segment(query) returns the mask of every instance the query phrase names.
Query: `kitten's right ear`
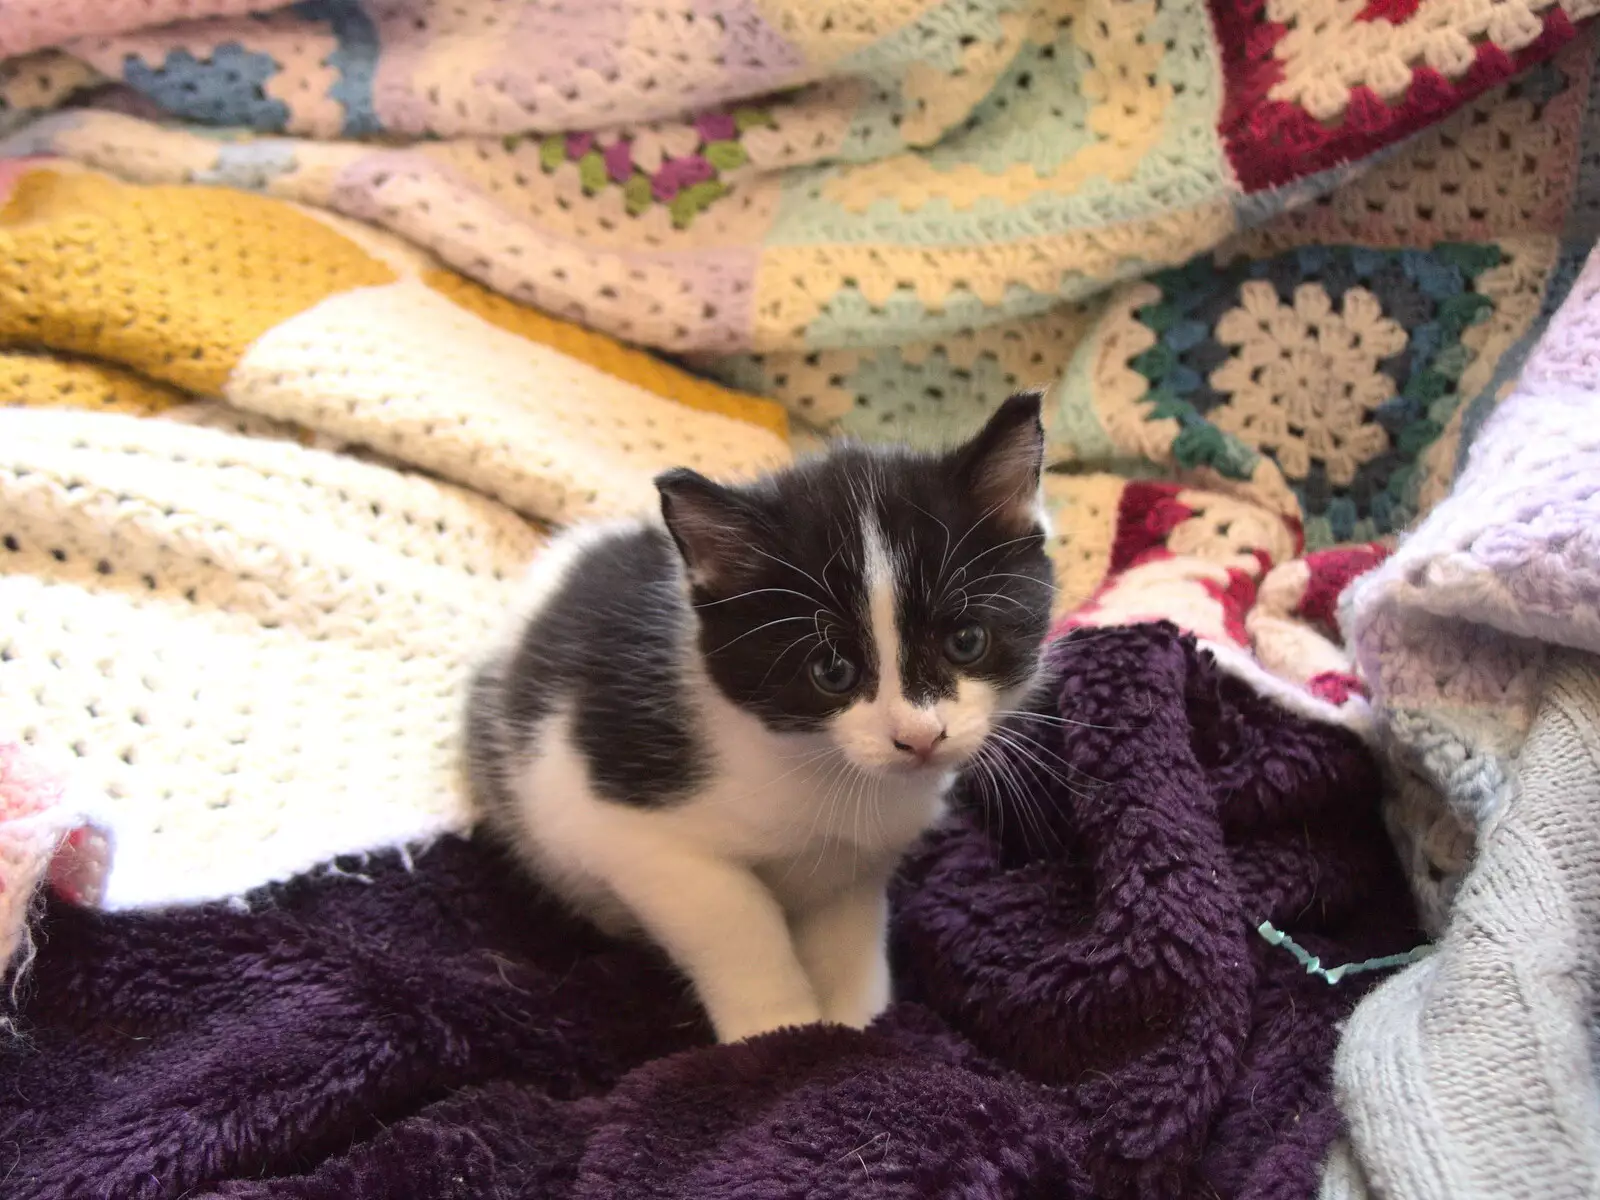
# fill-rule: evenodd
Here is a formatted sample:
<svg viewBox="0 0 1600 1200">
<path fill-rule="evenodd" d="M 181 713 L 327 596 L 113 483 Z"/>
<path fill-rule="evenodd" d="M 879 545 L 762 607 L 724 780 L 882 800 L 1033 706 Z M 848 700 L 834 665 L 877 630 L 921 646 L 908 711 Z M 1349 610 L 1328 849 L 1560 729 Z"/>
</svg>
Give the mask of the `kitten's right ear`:
<svg viewBox="0 0 1600 1200">
<path fill-rule="evenodd" d="M 757 556 L 754 547 L 759 537 L 759 517 L 741 495 L 690 469 L 677 468 L 658 475 L 654 481 L 660 495 L 662 515 L 686 565 L 689 579 L 694 588 L 718 592 L 736 587 L 744 573 L 751 569 Z"/>
<path fill-rule="evenodd" d="M 1043 390 L 1016 393 L 1001 403 L 973 439 L 953 453 L 955 468 L 971 498 L 1004 527 L 1024 532 L 1036 525 L 1041 474 L 1045 452 L 1045 435 L 1042 420 Z"/>
</svg>

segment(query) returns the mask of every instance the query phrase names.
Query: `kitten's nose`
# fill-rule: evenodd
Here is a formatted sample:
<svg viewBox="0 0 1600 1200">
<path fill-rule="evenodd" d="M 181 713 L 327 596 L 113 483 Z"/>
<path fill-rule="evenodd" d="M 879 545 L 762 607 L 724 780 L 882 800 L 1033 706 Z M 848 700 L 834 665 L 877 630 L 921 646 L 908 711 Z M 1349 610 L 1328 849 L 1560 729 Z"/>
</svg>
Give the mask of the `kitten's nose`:
<svg viewBox="0 0 1600 1200">
<path fill-rule="evenodd" d="M 948 734 L 942 727 L 934 728 L 898 729 L 892 739 L 893 746 L 899 751 L 916 756 L 919 762 L 926 763 L 939 743 L 947 739 Z"/>
</svg>

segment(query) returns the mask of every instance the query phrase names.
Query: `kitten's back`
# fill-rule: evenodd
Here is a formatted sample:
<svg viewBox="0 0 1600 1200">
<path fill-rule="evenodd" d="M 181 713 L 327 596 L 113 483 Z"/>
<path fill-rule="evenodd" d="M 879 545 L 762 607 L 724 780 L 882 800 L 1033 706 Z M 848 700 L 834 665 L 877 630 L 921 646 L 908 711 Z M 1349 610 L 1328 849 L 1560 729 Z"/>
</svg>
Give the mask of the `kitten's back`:
<svg viewBox="0 0 1600 1200">
<path fill-rule="evenodd" d="M 677 553 L 667 532 L 651 523 L 639 522 L 573 531 L 546 549 L 544 563 L 529 576 L 528 593 L 517 609 L 515 630 L 477 673 L 469 693 L 467 758 L 474 793 L 489 818 L 508 831 L 515 828 L 517 802 L 510 781 L 537 751 L 537 741 L 558 713 L 569 716 L 571 741 L 586 761 L 595 791 L 606 800 L 657 808 L 692 794 L 708 767 L 685 677 L 691 622 Z"/>
</svg>

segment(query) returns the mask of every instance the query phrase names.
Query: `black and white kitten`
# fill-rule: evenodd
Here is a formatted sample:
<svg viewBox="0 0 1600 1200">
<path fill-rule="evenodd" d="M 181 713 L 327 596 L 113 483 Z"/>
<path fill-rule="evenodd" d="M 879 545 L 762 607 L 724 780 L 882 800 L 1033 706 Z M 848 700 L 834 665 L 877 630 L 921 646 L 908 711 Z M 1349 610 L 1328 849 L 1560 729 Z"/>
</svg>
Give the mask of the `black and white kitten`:
<svg viewBox="0 0 1600 1200">
<path fill-rule="evenodd" d="M 473 680 L 466 736 L 474 788 L 490 819 L 548 885 L 607 930 L 642 929 L 689 975 L 721 1041 L 821 1019 L 862 1027 L 889 1003 L 885 885 L 906 848 L 941 815 L 953 778 L 1034 684 L 1053 594 L 1040 489 L 1043 443 L 1038 394 L 1009 398 L 971 442 L 943 455 L 847 445 L 746 486 L 721 486 L 686 468 L 660 475 L 661 518 L 574 528 L 538 559 L 511 630 Z"/>
</svg>

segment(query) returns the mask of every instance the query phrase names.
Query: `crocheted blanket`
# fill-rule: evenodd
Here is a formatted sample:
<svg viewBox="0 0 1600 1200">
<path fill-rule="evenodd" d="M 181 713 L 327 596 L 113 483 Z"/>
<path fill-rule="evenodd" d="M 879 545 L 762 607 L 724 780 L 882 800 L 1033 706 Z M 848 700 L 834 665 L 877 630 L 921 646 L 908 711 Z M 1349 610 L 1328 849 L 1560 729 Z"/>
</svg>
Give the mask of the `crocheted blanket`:
<svg viewBox="0 0 1600 1200">
<path fill-rule="evenodd" d="M 1262 450 L 1285 469 L 1317 536 L 1399 528 L 1417 506 L 1394 479 L 1442 436 L 1447 459 L 1454 435 L 1437 402 L 1458 389 L 1470 401 L 1537 309 L 1578 182 L 1594 162 L 1583 127 L 1594 55 L 1584 26 L 1598 0 L 1503 0 L 1495 5 L 1291 0 L 665 0 L 560 5 L 499 0 L 138 0 L 7 0 L 0 38 L 0 100 L 15 125 L 79 96 L 89 103 L 19 129 L 7 152 L 53 152 L 139 181 L 219 183 L 322 207 L 396 231 L 497 293 L 630 341 L 681 353 L 747 389 L 778 398 L 811 425 L 876 437 L 941 438 L 1013 389 L 1072 374 L 1059 450 L 1090 462 L 1132 440 L 1243 479 Z M 1298 380 L 1329 368 L 1349 382 L 1334 435 L 1304 438 L 1282 417 Z M 1240 265 L 1212 287 L 1179 275 L 1106 302 L 1110 288 L 1217 249 Z M 1303 246 L 1352 245 L 1422 251 L 1422 260 L 1332 261 L 1290 253 Z M 1419 387 L 1373 424 L 1368 415 L 1436 367 L 1443 382 Z M 1260 278 L 1278 285 L 1280 314 L 1242 283 Z M 1470 242 L 1473 251 L 1433 261 L 1441 242 Z M 1360 336 L 1380 312 L 1401 328 Z M 1079 386 L 1094 391 L 1092 414 L 1073 405 Z M 1213 373 L 1241 353 L 1252 369 Z"/>
<path fill-rule="evenodd" d="M 1353 733 L 1290 714 L 1224 674 L 1168 626 L 1079 635 L 1056 645 L 1051 663 L 1059 722 L 1028 731 L 1062 757 L 1061 783 L 1014 759 L 1032 792 L 977 798 L 915 854 L 897 888 L 894 951 L 903 999 L 868 1033 L 819 1026 L 718 1048 L 678 977 L 641 946 L 610 941 L 575 922 L 485 845 L 446 838 L 407 863 L 388 853 L 225 904 L 123 915 L 52 904 L 30 989 L 28 1048 L 0 1060 L 0 1133 L 7 1146 L 7 1200 L 206 1195 L 245 1200 L 395 1200 L 428 1197 L 899 1197 L 1213 1197 L 1304 1200 L 1338 1126 L 1326 1065 L 1361 978 L 1331 988 L 1250 932 L 1262 918 L 1285 924 L 1331 962 L 1407 947 L 1405 889 L 1377 817 L 1378 772 Z"/>
</svg>

